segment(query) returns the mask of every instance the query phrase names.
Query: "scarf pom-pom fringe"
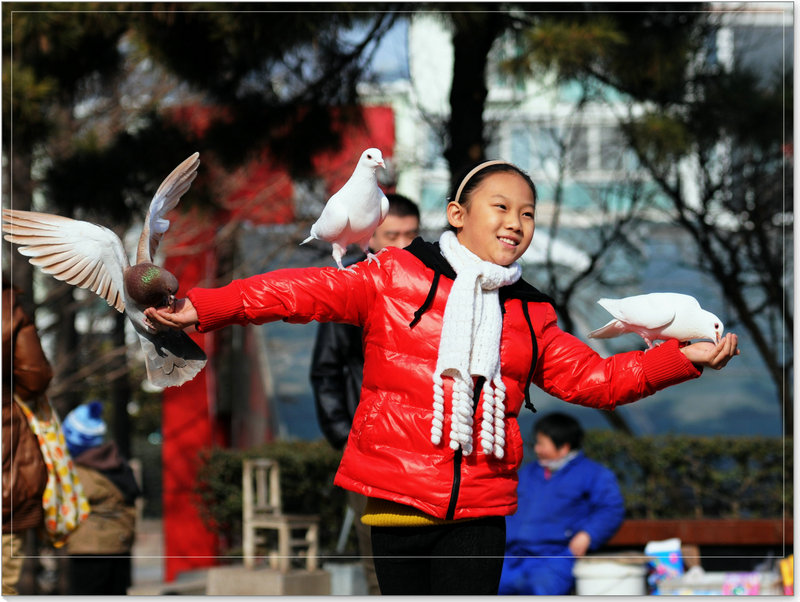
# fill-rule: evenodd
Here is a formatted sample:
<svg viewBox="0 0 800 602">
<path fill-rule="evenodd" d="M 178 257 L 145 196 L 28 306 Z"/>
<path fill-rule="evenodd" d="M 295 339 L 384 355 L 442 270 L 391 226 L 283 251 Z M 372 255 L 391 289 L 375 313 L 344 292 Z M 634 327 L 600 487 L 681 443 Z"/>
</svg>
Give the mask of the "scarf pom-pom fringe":
<svg viewBox="0 0 800 602">
<path fill-rule="evenodd" d="M 492 455 L 501 460 L 504 456 L 505 438 L 505 386 L 499 375 L 484 383 L 482 390 L 482 415 L 479 435 L 482 453 Z M 453 382 L 451 423 L 449 447 L 454 450 L 461 448 L 465 456 L 473 452 L 473 417 L 472 400 L 474 393 L 472 382 L 456 377 Z M 444 390 L 442 376 L 437 374 L 434 378 L 434 413 L 431 429 L 431 440 L 434 445 L 438 445 L 442 442 L 444 419 Z"/>
<path fill-rule="evenodd" d="M 434 445 L 440 444 L 442 439 L 444 422 L 444 397 L 443 382 L 440 375 L 434 375 L 434 399 L 433 410 L 434 414 L 431 429 L 431 440 Z"/>
</svg>

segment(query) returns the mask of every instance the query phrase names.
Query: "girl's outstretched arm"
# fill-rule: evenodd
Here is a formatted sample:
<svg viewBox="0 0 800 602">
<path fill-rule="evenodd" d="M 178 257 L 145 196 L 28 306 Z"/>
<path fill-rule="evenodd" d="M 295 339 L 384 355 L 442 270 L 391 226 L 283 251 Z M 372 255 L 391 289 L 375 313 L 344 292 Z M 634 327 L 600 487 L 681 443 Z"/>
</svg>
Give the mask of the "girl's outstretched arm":
<svg viewBox="0 0 800 602">
<path fill-rule="evenodd" d="M 692 363 L 699 367 L 707 367 L 718 370 L 722 368 L 735 356 L 740 354 L 738 347 L 738 335 L 731 333 L 726 335 L 716 344 L 706 341 L 701 341 L 685 346 L 680 349 Z"/>
<path fill-rule="evenodd" d="M 182 329 L 191 326 L 196 325 L 198 321 L 198 315 L 191 301 L 187 298 L 182 298 L 175 301 L 173 307 L 163 307 L 159 308 L 151 307 L 144 310 L 145 315 L 152 323 L 161 325 L 176 329 Z"/>
</svg>

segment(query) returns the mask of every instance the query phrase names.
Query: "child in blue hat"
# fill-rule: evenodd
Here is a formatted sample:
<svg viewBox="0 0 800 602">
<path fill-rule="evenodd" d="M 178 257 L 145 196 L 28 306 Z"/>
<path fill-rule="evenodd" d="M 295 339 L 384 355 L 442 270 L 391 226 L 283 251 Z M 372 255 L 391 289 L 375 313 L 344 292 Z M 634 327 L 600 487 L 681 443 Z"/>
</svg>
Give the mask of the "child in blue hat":
<svg viewBox="0 0 800 602">
<path fill-rule="evenodd" d="M 89 594 L 125 595 L 131 583 L 131 551 L 135 536 L 135 500 L 141 493 L 128 462 L 121 454 L 115 442 L 105 439 L 107 427 L 102 417 L 103 404 L 97 400 L 79 406 L 70 412 L 63 421 L 62 426 L 67 445 L 73 458 L 80 481 L 91 508 L 90 516 L 69 536 L 67 550 L 70 556 L 69 595 Z"/>
</svg>

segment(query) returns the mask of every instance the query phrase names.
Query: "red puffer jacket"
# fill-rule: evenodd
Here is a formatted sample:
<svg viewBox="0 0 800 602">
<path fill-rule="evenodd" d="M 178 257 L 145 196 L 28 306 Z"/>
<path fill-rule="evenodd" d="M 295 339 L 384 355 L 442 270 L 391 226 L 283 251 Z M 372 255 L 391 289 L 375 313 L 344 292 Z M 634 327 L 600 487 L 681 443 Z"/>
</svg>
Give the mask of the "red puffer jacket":
<svg viewBox="0 0 800 602">
<path fill-rule="evenodd" d="M 432 374 L 436 364 L 443 313 L 455 273 L 438 251 L 438 246 L 418 239 L 404 250 L 389 248 L 379 254 L 380 264 L 360 262 L 352 272 L 326 268 L 285 269 L 237 281 L 218 289 L 192 289 L 188 294 L 199 315 L 198 329 L 205 332 L 228 324 L 261 323 L 281 319 L 298 324 L 312 320 L 346 322 L 364 327 L 365 364 L 362 393 L 335 483 L 343 488 L 409 505 L 435 517 L 454 519 L 512 514 L 516 509 L 516 472 L 522 460 L 523 444 L 516 418 L 525 400 L 530 382 L 569 402 L 609 410 L 701 374 L 678 349 L 674 341 L 645 352 L 627 352 L 603 359 L 578 339 L 558 328 L 555 312 L 545 296 L 522 280 L 499 291 L 504 313 L 500 353 L 506 393 L 506 445 L 503 459 L 484 455 L 477 439 L 471 456 L 450 449 L 447 418 L 441 445 L 432 444 L 430 438 L 433 404 Z M 451 395 L 445 378 L 445 398 L 447 406 Z"/>
</svg>

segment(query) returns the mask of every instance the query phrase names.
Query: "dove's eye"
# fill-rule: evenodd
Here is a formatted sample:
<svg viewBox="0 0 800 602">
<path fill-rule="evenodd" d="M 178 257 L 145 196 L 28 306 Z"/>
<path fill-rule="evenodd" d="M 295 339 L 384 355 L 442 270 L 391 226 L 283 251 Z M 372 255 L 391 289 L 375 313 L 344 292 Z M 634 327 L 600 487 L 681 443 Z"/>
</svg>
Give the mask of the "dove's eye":
<svg viewBox="0 0 800 602">
<path fill-rule="evenodd" d="M 371 154 L 368 154 L 367 157 L 368 160 L 372 160 L 372 158 L 373 158 Z"/>
<path fill-rule="evenodd" d="M 717 323 L 715 323 L 714 326 L 715 329 L 719 329 L 719 324 Z"/>
</svg>

